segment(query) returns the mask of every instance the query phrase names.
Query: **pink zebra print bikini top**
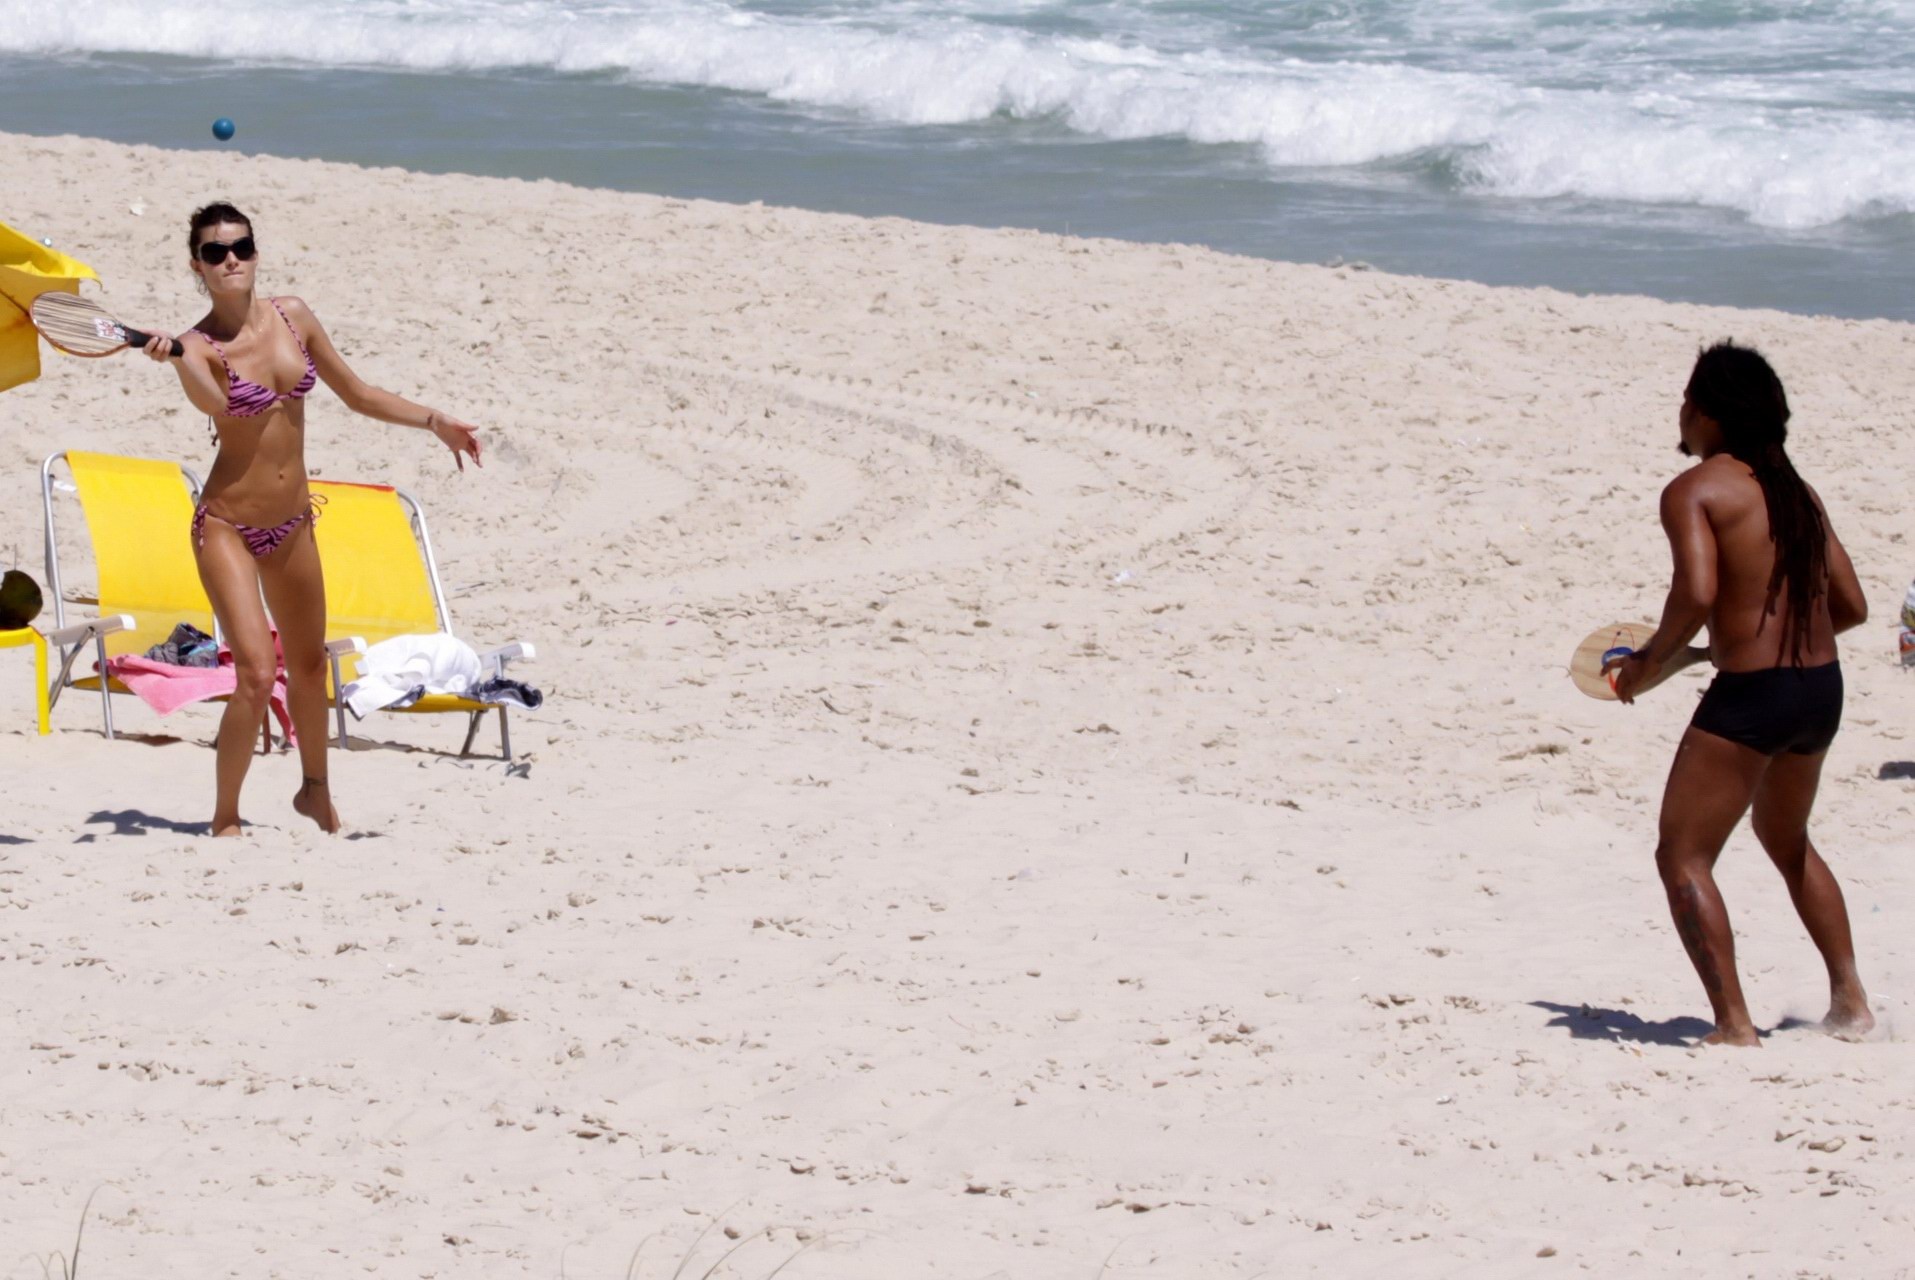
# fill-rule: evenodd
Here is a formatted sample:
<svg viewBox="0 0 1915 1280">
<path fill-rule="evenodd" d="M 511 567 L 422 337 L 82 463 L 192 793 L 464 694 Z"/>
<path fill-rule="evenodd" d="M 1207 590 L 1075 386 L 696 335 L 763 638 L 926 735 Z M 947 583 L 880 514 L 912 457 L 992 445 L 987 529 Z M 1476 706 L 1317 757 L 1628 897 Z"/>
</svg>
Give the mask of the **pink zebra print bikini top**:
<svg viewBox="0 0 1915 1280">
<path fill-rule="evenodd" d="M 276 298 L 269 301 L 292 333 L 306 363 L 305 374 L 289 392 L 277 393 L 268 387 L 239 377 L 232 368 L 222 344 L 198 328 L 188 330 L 203 338 L 213 346 L 226 369 L 229 382 L 227 416 L 248 417 L 263 414 L 282 401 L 303 399 L 316 384 L 316 368 L 310 355 Z"/>
</svg>

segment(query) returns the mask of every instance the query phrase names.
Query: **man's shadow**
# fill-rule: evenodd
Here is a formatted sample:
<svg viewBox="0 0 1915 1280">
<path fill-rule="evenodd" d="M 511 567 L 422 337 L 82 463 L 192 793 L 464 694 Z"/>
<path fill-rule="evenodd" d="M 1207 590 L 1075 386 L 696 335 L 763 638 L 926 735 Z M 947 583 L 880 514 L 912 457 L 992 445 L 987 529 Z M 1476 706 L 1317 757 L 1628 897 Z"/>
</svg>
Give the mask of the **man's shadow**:
<svg viewBox="0 0 1915 1280">
<path fill-rule="evenodd" d="M 1549 1001 L 1530 1001 L 1532 1006 L 1557 1014 L 1547 1025 L 1552 1028 L 1565 1028 L 1574 1039 L 1652 1044 L 1670 1047 L 1691 1047 L 1715 1029 L 1711 1022 L 1693 1017 L 1680 1017 L 1658 1022 L 1650 1022 L 1630 1013 L 1582 1004 L 1573 1006 Z"/>
</svg>

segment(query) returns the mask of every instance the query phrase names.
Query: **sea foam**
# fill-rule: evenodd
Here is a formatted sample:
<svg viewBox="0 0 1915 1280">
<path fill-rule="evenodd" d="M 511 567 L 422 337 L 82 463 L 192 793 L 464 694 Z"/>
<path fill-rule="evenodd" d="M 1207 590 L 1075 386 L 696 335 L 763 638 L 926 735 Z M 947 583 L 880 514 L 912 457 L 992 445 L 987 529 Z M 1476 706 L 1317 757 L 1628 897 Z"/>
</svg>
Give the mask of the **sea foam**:
<svg viewBox="0 0 1915 1280">
<path fill-rule="evenodd" d="M 0 51 L 22 54 L 141 53 L 210 59 L 479 74 L 517 69 L 621 75 L 637 82 L 720 88 L 903 126 L 978 123 L 1001 117 L 1050 120 L 1083 134 L 1113 139 L 1169 138 L 1254 148 L 1271 167 L 1331 171 L 1402 162 L 1450 175 L 1480 195 L 1535 199 L 1562 197 L 1730 208 L 1765 226 L 1808 229 L 1848 219 L 1915 213 L 1915 119 L 1828 105 L 1723 93 L 1721 83 L 1648 90 L 1619 73 L 1613 84 L 1592 83 L 1589 75 L 1535 76 L 1536 60 L 1485 55 L 1476 70 L 1455 59 L 1413 65 L 1379 55 L 1372 40 L 1361 57 L 1307 59 L 1265 50 L 1194 47 L 1112 33 L 1064 34 L 940 14 L 935 6 L 769 15 L 719 3 L 583 6 L 558 0 L 439 0 L 431 4 L 234 0 L 212 11 L 121 0 L 0 0 Z"/>
</svg>

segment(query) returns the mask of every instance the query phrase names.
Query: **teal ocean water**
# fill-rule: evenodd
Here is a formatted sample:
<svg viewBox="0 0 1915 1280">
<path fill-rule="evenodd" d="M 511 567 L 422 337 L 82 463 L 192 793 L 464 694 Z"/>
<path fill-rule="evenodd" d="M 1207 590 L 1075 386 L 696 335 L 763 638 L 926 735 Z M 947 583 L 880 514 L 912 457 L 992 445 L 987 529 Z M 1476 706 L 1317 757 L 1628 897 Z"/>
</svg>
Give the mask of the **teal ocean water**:
<svg viewBox="0 0 1915 1280">
<path fill-rule="evenodd" d="M 954 222 L 1195 243 L 1291 261 L 1361 260 L 1393 271 L 1834 314 L 1915 319 L 1915 0 L 1636 0 L 1606 4 L 1525 0 L 988 0 L 949 4 L 902 0 L 231 0 L 214 8 L 118 0 L 0 1 L 0 129 L 211 148 L 210 121 L 232 116 L 245 150 Z"/>
</svg>

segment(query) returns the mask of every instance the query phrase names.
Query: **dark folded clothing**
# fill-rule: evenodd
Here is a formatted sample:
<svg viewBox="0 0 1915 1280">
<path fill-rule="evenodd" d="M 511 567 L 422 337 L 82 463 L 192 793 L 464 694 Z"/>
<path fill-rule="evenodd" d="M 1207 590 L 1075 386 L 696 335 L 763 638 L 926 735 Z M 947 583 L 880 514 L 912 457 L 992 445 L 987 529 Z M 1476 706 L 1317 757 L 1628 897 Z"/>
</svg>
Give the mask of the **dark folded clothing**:
<svg viewBox="0 0 1915 1280">
<path fill-rule="evenodd" d="M 537 709 L 542 705 L 543 695 L 541 691 L 522 682 L 502 677 L 496 677 L 478 684 L 466 696 L 475 701 L 493 704 L 510 704 L 526 709 Z"/>
<path fill-rule="evenodd" d="M 144 656 L 151 661 L 186 667 L 211 669 L 218 667 L 218 647 L 213 638 L 190 624 L 182 622 L 176 626 L 165 641 L 148 649 Z"/>
</svg>

